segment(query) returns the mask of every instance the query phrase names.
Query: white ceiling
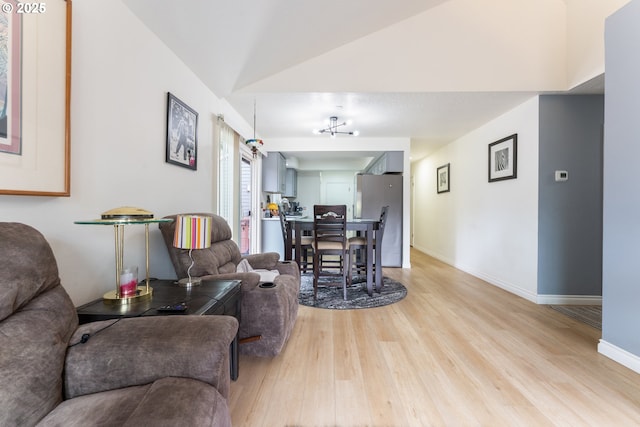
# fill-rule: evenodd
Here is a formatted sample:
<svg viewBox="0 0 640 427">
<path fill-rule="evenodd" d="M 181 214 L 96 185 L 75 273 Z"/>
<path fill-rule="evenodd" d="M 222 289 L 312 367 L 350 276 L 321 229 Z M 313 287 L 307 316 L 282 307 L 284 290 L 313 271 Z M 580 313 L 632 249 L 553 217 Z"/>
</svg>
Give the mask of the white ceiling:
<svg viewBox="0 0 640 427">
<path fill-rule="evenodd" d="M 456 56 L 456 51 L 447 52 L 447 44 L 456 32 L 472 31 L 437 22 L 457 0 L 324 0 L 320 2 L 293 0 L 182 0 L 179 4 L 174 0 L 123 0 L 136 16 L 188 65 L 218 97 L 226 99 L 249 123 L 253 123 L 253 105 L 257 105 L 256 133 L 268 143 L 269 138 L 309 137 L 330 116 L 354 120 L 351 129 L 358 129 L 362 137 L 409 137 L 412 142 L 412 158 L 417 159 L 495 118 L 538 93 L 556 88 L 558 84 L 536 88 L 522 84 L 523 90 L 505 89 L 499 76 L 494 84 L 483 84 L 474 89 L 467 83 L 459 92 L 448 85 L 446 90 L 425 90 L 425 82 L 416 66 L 415 57 L 421 43 L 436 45 L 441 54 Z M 583 92 L 602 93 L 602 80 L 586 85 Z M 466 19 L 476 20 L 481 32 L 484 18 L 472 10 Z M 432 62 L 428 57 L 419 59 L 428 67 Z M 393 63 L 384 62 L 393 51 Z M 380 67 L 371 66 L 369 61 L 378 61 Z M 459 67 L 451 67 L 451 73 L 459 73 Z M 490 72 L 492 64 L 483 64 Z M 474 74 L 472 65 L 467 73 Z M 532 26 L 541 27 L 536 21 Z"/>
</svg>

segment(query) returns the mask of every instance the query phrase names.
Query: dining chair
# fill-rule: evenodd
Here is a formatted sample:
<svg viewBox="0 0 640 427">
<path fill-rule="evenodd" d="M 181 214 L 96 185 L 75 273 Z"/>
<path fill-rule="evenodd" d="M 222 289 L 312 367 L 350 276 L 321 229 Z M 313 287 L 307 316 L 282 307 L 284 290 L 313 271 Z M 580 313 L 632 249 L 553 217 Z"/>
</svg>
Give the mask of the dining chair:
<svg viewBox="0 0 640 427">
<path fill-rule="evenodd" d="M 325 276 L 342 277 L 343 294 L 344 300 L 347 300 L 347 247 L 346 222 L 347 210 L 346 205 L 314 205 L 313 268 L 314 276 L 313 280 L 314 294 L 314 299 L 317 298 L 318 281 L 321 276 Z"/>
<path fill-rule="evenodd" d="M 348 239 L 348 255 L 347 259 L 348 265 L 348 282 L 351 283 L 352 279 L 352 274 L 355 270 L 356 274 L 366 269 L 367 243 L 366 237 L 360 236 L 356 236 Z M 375 252 L 381 249 L 389 206 L 382 206 L 381 211 L 380 218 L 373 242 L 372 242 L 374 254 L 373 262 L 374 283 L 379 283 L 375 279 L 377 274 L 382 274 L 382 267 L 375 264 L 375 259 L 380 257 L 375 256 Z M 376 289 L 378 292 L 382 289 Z"/>
<path fill-rule="evenodd" d="M 301 268 L 302 271 L 306 273 L 308 268 L 308 258 L 311 251 L 312 251 L 313 237 L 309 236 L 300 236 L 300 254 L 295 252 L 297 236 L 293 235 L 294 230 L 291 230 L 292 236 L 291 242 L 292 250 L 294 253 L 293 258 Z M 287 230 L 290 226 L 287 221 L 284 212 L 280 209 L 279 215 L 283 238 L 283 241 L 286 249 L 287 241 Z"/>
</svg>

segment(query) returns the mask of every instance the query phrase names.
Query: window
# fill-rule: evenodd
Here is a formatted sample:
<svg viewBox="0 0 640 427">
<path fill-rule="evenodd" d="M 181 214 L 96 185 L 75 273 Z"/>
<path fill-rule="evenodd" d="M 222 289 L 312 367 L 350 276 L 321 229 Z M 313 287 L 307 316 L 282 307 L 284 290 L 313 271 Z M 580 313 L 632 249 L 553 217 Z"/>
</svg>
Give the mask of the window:
<svg viewBox="0 0 640 427">
<path fill-rule="evenodd" d="M 258 179 L 259 173 L 259 163 L 248 148 L 242 143 L 242 139 L 239 134 L 219 119 L 219 152 L 217 204 L 218 214 L 226 220 L 232 230 L 234 240 L 240 248 L 243 254 L 256 253 L 259 249 L 259 215 L 255 215 L 255 211 L 259 213 L 259 194 L 255 190 L 259 185 Z"/>
</svg>

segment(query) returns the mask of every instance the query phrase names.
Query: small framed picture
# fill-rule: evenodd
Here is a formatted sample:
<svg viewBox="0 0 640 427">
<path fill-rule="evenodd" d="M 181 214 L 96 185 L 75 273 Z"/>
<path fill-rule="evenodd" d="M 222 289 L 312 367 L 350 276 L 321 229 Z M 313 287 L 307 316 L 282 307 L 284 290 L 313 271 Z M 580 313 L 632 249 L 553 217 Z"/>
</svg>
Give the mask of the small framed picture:
<svg viewBox="0 0 640 427">
<path fill-rule="evenodd" d="M 437 193 L 442 193 L 450 191 L 450 164 L 448 163 L 444 165 L 437 168 Z"/>
<path fill-rule="evenodd" d="M 197 125 L 198 113 L 176 97 L 168 92 L 167 115 L 166 156 L 166 162 L 191 169 L 197 170 Z"/>
<path fill-rule="evenodd" d="M 491 182 L 510 179 L 515 179 L 517 176 L 517 133 L 494 142 L 488 145 L 488 181 Z"/>
</svg>

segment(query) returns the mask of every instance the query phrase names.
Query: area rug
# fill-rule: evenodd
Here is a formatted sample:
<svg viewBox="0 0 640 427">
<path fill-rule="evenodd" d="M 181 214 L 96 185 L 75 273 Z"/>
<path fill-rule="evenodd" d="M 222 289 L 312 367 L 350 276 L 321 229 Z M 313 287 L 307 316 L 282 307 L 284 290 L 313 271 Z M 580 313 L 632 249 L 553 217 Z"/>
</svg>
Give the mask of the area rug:
<svg viewBox="0 0 640 427">
<path fill-rule="evenodd" d="M 594 328 L 601 330 L 602 314 L 602 307 L 598 305 L 550 305 L 551 308 L 565 315 L 573 318 Z"/>
<path fill-rule="evenodd" d="M 381 293 L 374 292 L 372 296 L 368 296 L 365 277 L 354 277 L 352 285 L 347 288 L 347 302 L 343 298 L 343 289 L 341 285 L 336 285 L 335 279 L 323 277 L 320 281 L 318 288 L 318 293 L 316 301 L 314 301 L 313 294 L 313 274 L 301 274 L 301 287 L 299 295 L 299 303 L 302 305 L 319 308 L 344 310 L 351 309 L 360 309 L 378 307 L 392 304 L 401 300 L 407 295 L 407 290 L 403 284 L 383 276 L 383 285 Z"/>
</svg>

